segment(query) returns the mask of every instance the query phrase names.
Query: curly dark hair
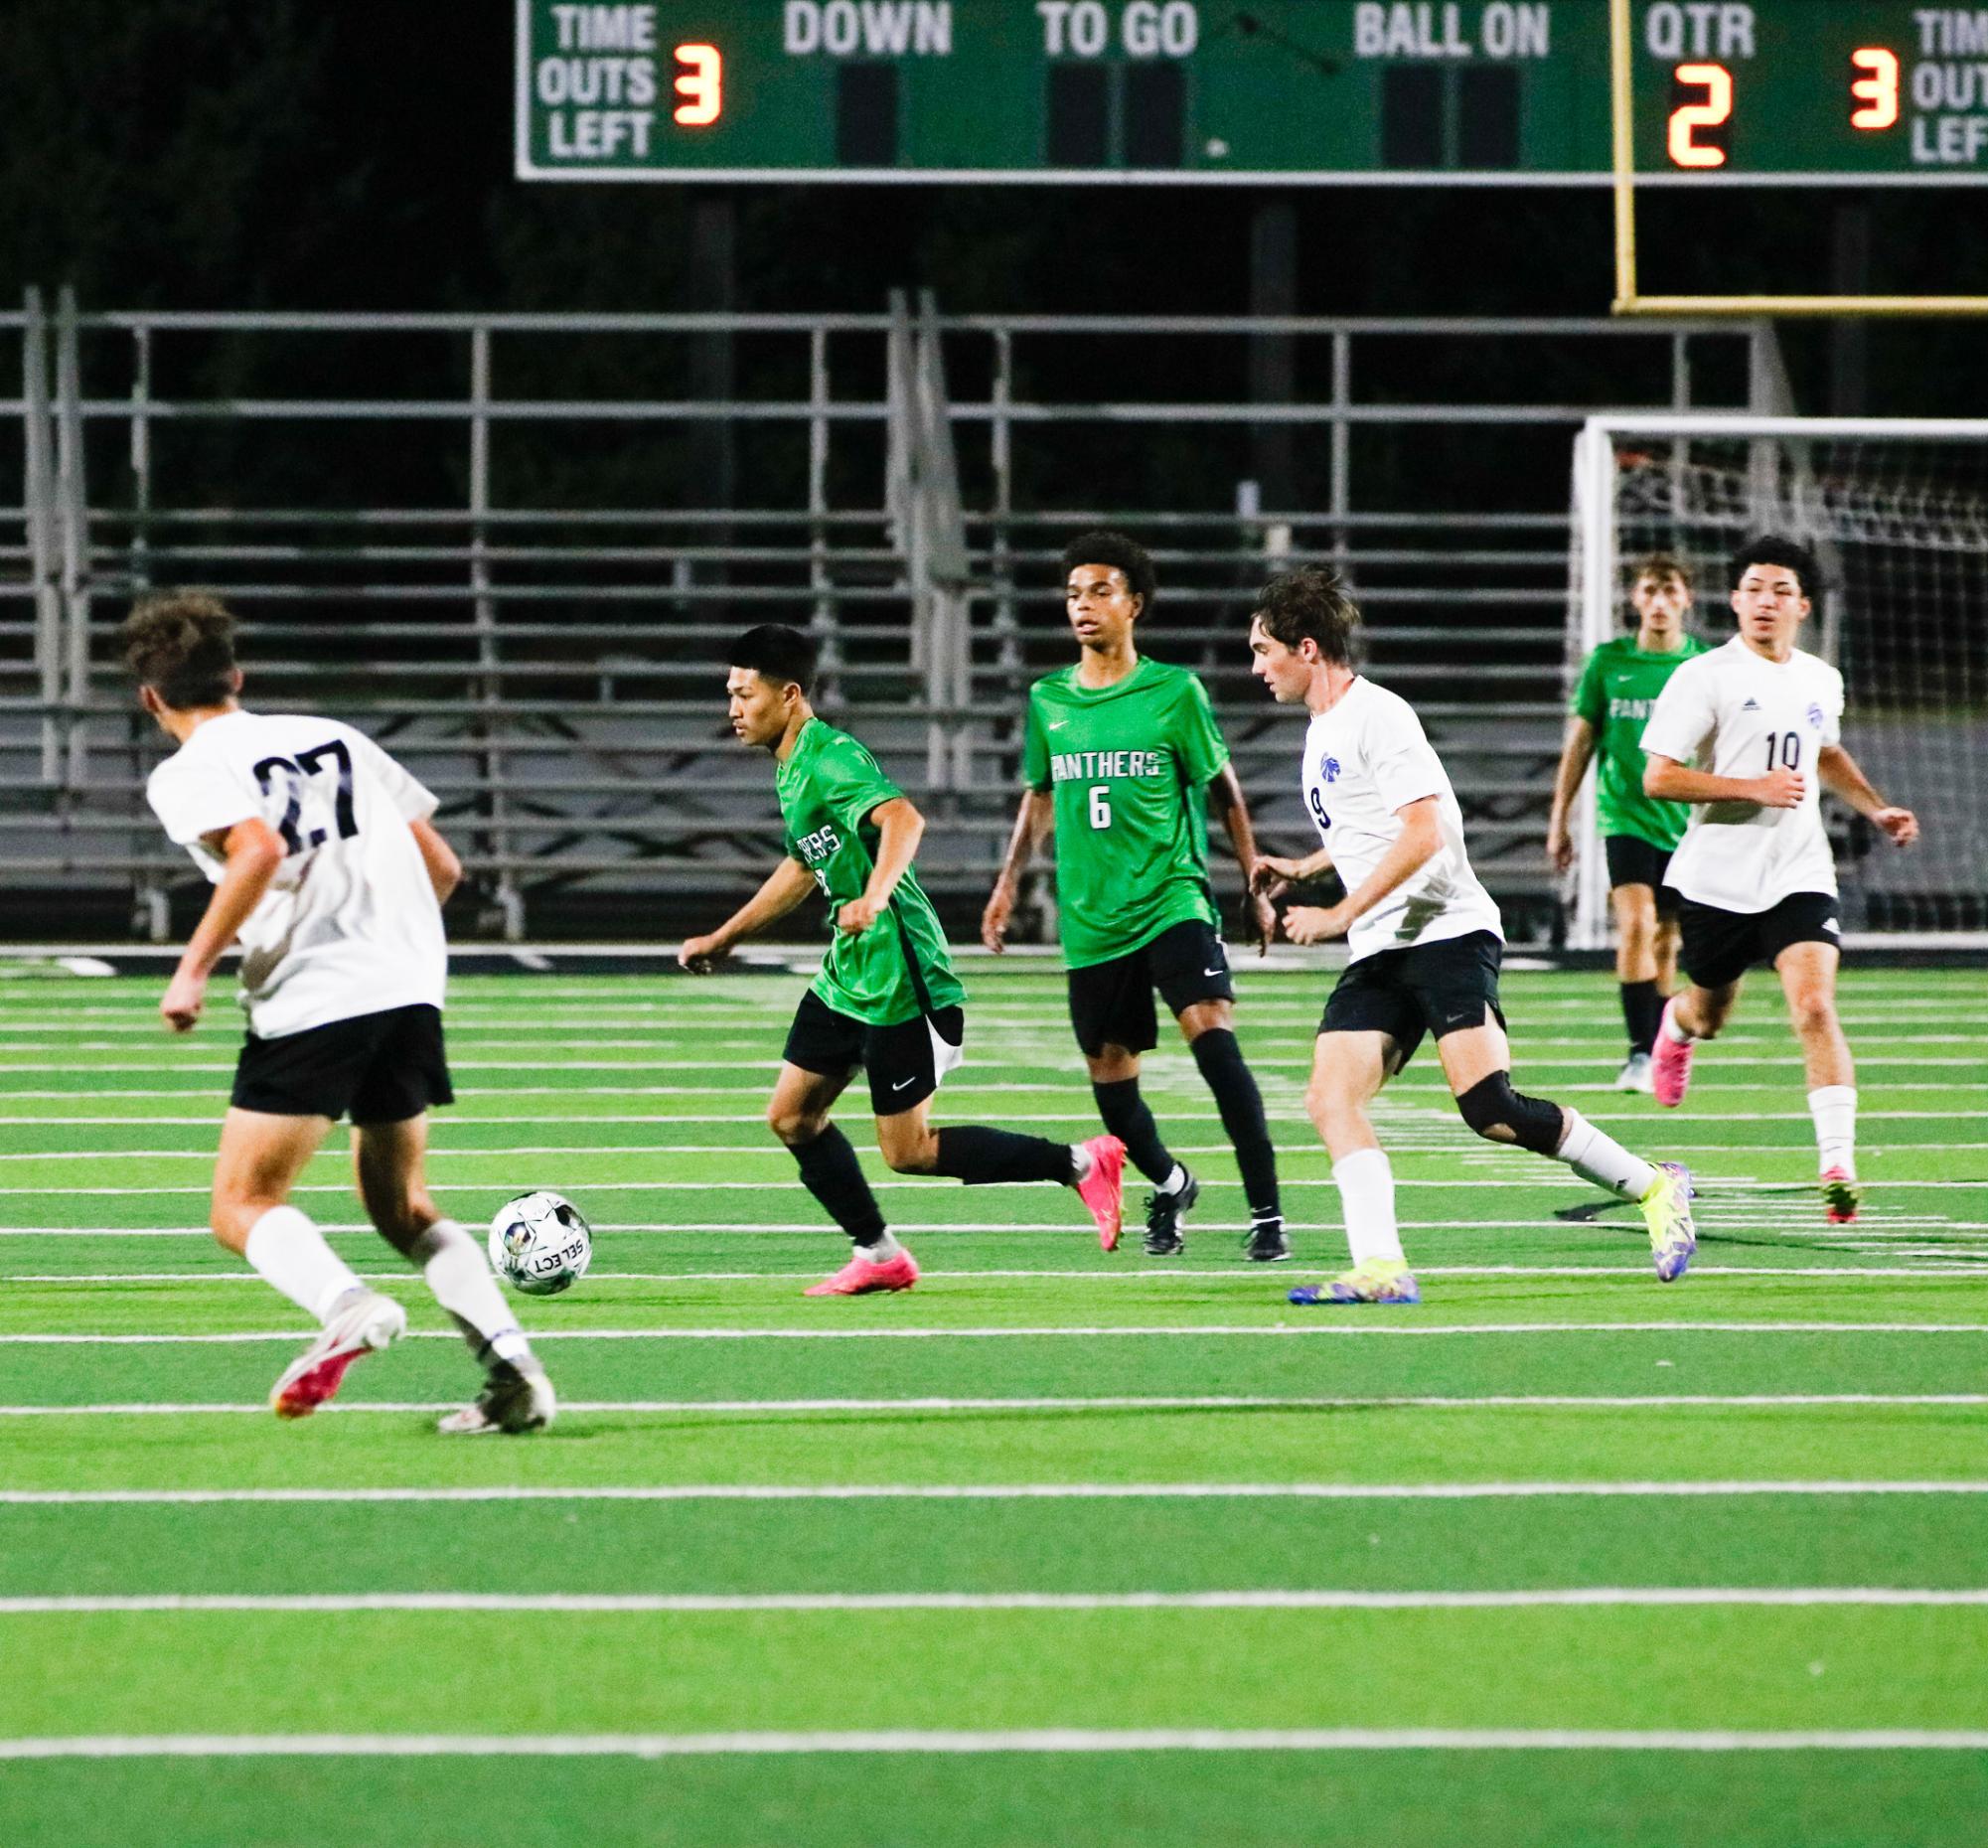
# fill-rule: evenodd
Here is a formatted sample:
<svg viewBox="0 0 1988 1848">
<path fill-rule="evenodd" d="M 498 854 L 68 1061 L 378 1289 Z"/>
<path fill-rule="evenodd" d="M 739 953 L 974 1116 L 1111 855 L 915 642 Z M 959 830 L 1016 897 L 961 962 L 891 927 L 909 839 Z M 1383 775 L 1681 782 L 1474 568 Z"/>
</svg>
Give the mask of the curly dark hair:
<svg viewBox="0 0 1988 1848">
<path fill-rule="evenodd" d="M 1254 615 L 1266 634 L 1293 650 L 1304 639 L 1312 640 L 1325 660 L 1350 667 L 1360 620 L 1358 609 L 1339 574 L 1329 567 L 1312 565 L 1278 576 L 1266 586 Z"/>
<path fill-rule="evenodd" d="M 236 692 L 234 648 L 235 620 L 219 598 L 207 593 L 181 592 L 147 598 L 136 605 L 120 629 L 125 664 L 141 683 L 152 688 L 164 704 L 177 709 L 192 709 L 223 704 Z"/>
<path fill-rule="evenodd" d="M 1063 549 L 1061 562 L 1064 581 L 1081 564 L 1101 564 L 1121 570 L 1131 591 L 1142 598 L 1141 617 L 1150 613 L 1156 594 L 1156 575 L 1151 557 L 1144 547 L 1125 534 L 1111 530 L 1097 530 L 1076 537 Z"/>
<path fill-rule="evenodd" d="M 1768 534 L 1755 537 L 1733 554 L 1730 564 L 1730 585 L 1735 590 L 1749 568 L 1758 565 L 1775 565 L 1792 572 L 1798 579 L 1802 594 L 1819 606 L 1823 586 L 1819 564 L 1810 551 L 1792 539 L 1780 535 Z"/>
</svg>

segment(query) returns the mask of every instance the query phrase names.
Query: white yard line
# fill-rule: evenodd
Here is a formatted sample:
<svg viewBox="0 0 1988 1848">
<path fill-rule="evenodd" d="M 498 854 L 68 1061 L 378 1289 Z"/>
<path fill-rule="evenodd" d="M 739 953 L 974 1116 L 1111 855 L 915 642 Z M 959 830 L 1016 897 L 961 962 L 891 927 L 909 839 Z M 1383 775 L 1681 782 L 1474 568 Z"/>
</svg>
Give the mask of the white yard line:
<svg viewBox="0 0 1988 1848">
<path fill-rule="evenodd" d="M 1988 1322 L 1766 1321 L 1663 1320 L 1605 1322 L 1552 1321 L 1462 1324 L 1388 1323 L 1344 1320 L 1327 1310 L 1320 1318 L 1292 1323 L 1144 1325 L 901 1327 L 665 1327 L 622 1329 L 535 1328 L 534 1341 L 919 1339 L 1154 1338 L 1278 1338 L 1299 1336 L 1607 1335 L 1644 1333 L 1783 1335 L 1821 1333 L 1930 1335 L 1988 1335 Z M 214 1345 L 294 1342 L 308 1337 L 312 1330 L 301 1328 L 194 1333 L 76 1332 L 0 1333 L 0 1345 Z M 403 1339 L 461 1340 L 454 1329 L 410 1329 Z"/>
<path fill-rule="evenodd" d="M 451 1069 L 487 1071 L 711 1071 L 710 1059 L 566 1059 L 547 1056 L 517 1060 L 450 1057 Z M 232 1073 L 235 1063 L 199 1063 L 174 1059 L 66 1065 L 78 1076 L 90 1073 Z M 1860 1046 L 1857 1053 L 1859 1065 L 1904 1065 L 1918 1068 L 1982 1068 L 1982 1055 L 1928 1058 L 1910 1052 L 1891 1055 L 1865 1053 Z M 1717 1056 L 1718 1068 L 1771 1066 L 1799 1072 L 1802 1062 L 1798 1052 L 1791 1051 L 1769 1056 L 1747 1054 Z M 1056 1086 L 980 1082 L 970 1062 L 966 1075 L 948 1087 L 949 1092 L 989 1092 L 1063 1088 L 1071 1078 Z M 1520 1066 L 1573 1071 L 1610 1062 L 1593 1057 L 1544 1057 L 1520 1056 Z M 1257 1070 L 1309 1072 L 1311 1059 L 1250 1059 Z M 0 1072 L 46 1072 L 51 1059 L 78 1048 L 49 1047 L 50 1058 L 24 1063 L 0 1063 Z M 723 1071 L 778 1071 L 780 1059 L 724 1060 Z M 1066 1060 L 1041 1061 L 1052 1069 L 1061 1069 Z M 707 1089 L 719 1090 L 747 1088 L 712 1083 Z M 1615 1088 L 1609 1085 L 1578 1088 Z"/>
<path fill-rule="evenodd" d="M 514 1159 L 530 1156 L 605 1156 L 662 1159 L 695 1155 L 792 1162 L 792 1153 L 776 1144 L 718 1145 L 656 1142 L 643 1144 L 571 1144 L 458 1148 L 430 1146 L 428 1159 Z M 214 1161 L 215 1149 L 188 1150 L 155 1149 L 12 1151 L 0 1152 L 0 1162 L 157 1160 Z M 1814 1160 L 1812 1150 L 1800 1143 L 1747 1144 L 1686 1142 L 1670 1137 L 1650 1139 L 1668 1155 L 1785 1155 Z M 1453 1143 L 1392 1150 L 1393 1160 L 1461 1155 L 1502 1162 L 1510 1160 L 1507 1151 L 1491 1149 L 1458 1126 Z M 1988 1142 L 1945 1142 L 1863 1146 L 1857 1152 L 1863 1160 L 1988 1150 Z M 1174 1145 L 1171 1152 L 1178 1156 L 1231 1155 L 1228 1144 Z M 1285 1158 L 1310 1157 L 1322 1162 L 1327 1158 L 1322 1148 L 1281 1151 Z M 325 1159 L 350 1159 L 346 1151 L 331 1144 L 322 1152 Z M 1217 1176 L 1201 1176 L 1202 1185 L 1229 1184 Z M 1142 1182 L 1136 1176 L 1129 1186 L 1136 1192 Z M 1304 1177 L 1323 1182 L 1329 1173 Z M 872 1166 L 880 1165 L 882 1157 L 872 1155 Z"/>
<path fill-rule="evenodd" d="M 1988 1589 L 1667 1587 L 1597 1587 L 1534 1590 L 1366 1592 L 1336 1589 L 1294 1589 L 1109 1593 L 942 1592 L 712 1594 L 611 1594 L 422 1593 L 30 1596 L 0 1598 L 0 1617 L 114 1615 L 447 1613 L 685 1615 L 774 1613 L 1362 1610 L 1405 1611 L 1717 1607 L 1807 1608 L 1863 1607 L 1988 1608 Z"/>
<path fill-rule="evenodd" d="M 608 1180 L 589 1177 L 584 1184 L 589 1194 L 618 1191 L 776 1191 L 798 1195 L 806 1191 L 799 1178 L 774 1180 Z M 1695 1176 L 1709 1188 L 1757 1193 L 1798 1191 L 1812 1195 L 1816 1183 L 1736 1175 L 1701 1174 Z M 157 1186 L 116 1185 L 65 1186 L 62 1191 L 73 1196 L 208 1195 L 212 1190 L 209 1184 L 176 1184 Z M 1412 1187 L 1508 1190 L 1518 1184 L 1545 1184 L 1537 1174 L 1529 1183 L 1520 1181 L 1514 1178 L 1395 1176 L 1396 1187 Z M 1933 1180 L 1888 1177 L 1880 1183 L 1888 1194 L 1904 1190 L 1956 1190 L 1988 1193 L 1988 1180 Z M 293 1193 L 351 1193 L 351 1183 L 301 1183 L 290 1188 Z M 0 1186 L 0 1196 L 47 1196 L 47 1185 Z M 1242 1187 L 1242 1180 L 1213 1176 L 1201 1178 L 1201 1189 Z M 1323 1176 L 1302 1178 L 1294 1184 L 1323 1186 L 1332 1184 Z M 914 1182 L 929 1176 L 906 1176 Z"/>
<path fill-rule="evenodd" d="M 1168 1752 L 1631 1751 L 1664 1753 L 1988 1751 L 1988 1730 L 1622 1731 L 1548 1729 L 1246 1729 L 1188 1728 L 1126 1730 L 1045 1728 L 1007 1731 L 929 1731 L 450 1735 L 382 1734 L 114 1735 L 0 1740 L 0 1760 L 336 1757 L 384 1758 L 521 1757 L 658 1759 L 688 1757 L 858 1755 L 1079 1755 Z"/>
<path fill-rule="evenodd" d="M 1988 1495 L 1988 1479 L 1751 1479 L 1441 1482 L 1405 1484 L 1313 1482 L 1245 1483 L 800 1484 L 678 1484 L 648 1485 L 211 1488 L 55 1490 L 0 1489 L 0 1505 L 156 1505 L 623 1501 L 646 1502 L 763 1501 L 1297 1500 L 1392 1501 L 1517 1499 L 1800 1497 Z"/>
<path fill-rule="evenodd" d="M 1182 1278 L 1264 1288 L 1267 1281 L 1262 1267 L 1238 1264 L 1224 1268 L 1150 1267 L 1135 1271 L 1055 1269 L 949 1269 L 925 1275 L 926 1283 L 989 1281 L 1074 1281 L 1115 1284 L 1147 1284 Z M 1821 1279 L 1852 1278 L 1911 1279 L 1988 1277 L 1988 1249 L 1980 1253 L 1934 1249 L 1916 1255 L 1947 1259 L 1942 1263 L 1912 1266 L 1732 1266 L 1693 1264 L 1690 1275 Z M 202 1272 L 37 1273 L 0 1275 L 0 1286 L 108 1286 L 178 1284 L 262 1284 L 259 1274 L 217 1270 Z M 818 1280 L 820 1268 L 794 1271 L 588 1271 L 589 1288 L 602 1283 L 785 1284 Z M 1649 1277 L 1650 1265 L 1415 1265 L 1417 1277 Z M 355 1271 L 367 1283 L 413 1283 L 410 1271 Z"/>
<path fill-rule="evenodd" d="M 1649 1395 L 1574 1395 L 1186 1396 L 783 1399 L 751 1400 L 560 1400 L 562 1413 L 745 1416 L 772 1414 L 870 1414 L 874 1413 L 965 1414 L 1094 1411 L 1290 1411 L 1390 1409 L 1453 1411 L 1561 1409 L 1596 1410 L 1988 1406 L 1988 1393 L 1842 1394 Z M 74 1405 L 0 1405 L 0 1417 L 268 1416 L 267 1401 L 194 1403 L 129 1402 Z M 407 1416 L 452 1411 L 458 1401 L 346 1401 L 325 1408 L 326 1414 Z"/>
<path fill-rule="evenodd" d="M 1851 1227 L 1830 1227 L 1813 1217 L 1772 1219 L 1752 1214 L 1734 1220 L 1732 1229 L 1792 1234 L 1807 1240 L 1851 1242 L 1867 1238 L 1988 1232 L 1988 1221 L 1950 1220 L 1942 1216 L 1875 1211 L 1867 1204 L 1864 1215 Z M 767 1237 L 834 1237 L 827 1223 L 770 1225 L 763 1221 L 611 1222 L 594 1219 L 596 1240 L 626 1235 L 718 1233 Z M 1088 1226 L 977 1221 L 892 1220 L 893 1230 L 908 1236 L 978 1234 L 1068 1239 L 1090 1232 Z M 213 1238 L 209 1227 L 0 1227 L 0 1238 Z M 1401 1231 L 1522 1231 L 1565 1236 L 1580 1229 L 1544 1216 L 1536 1218 L 1401 1219 Z M 1626 1216 L 1632 1209 L 1623 1204 L 1619 1221 L 1594 1221 L 1589 1230 L 1640 1236 L 1640 1224 Z M 319 1220 L 320 1230 L 330 1234 L 374 1234 L 368 1224 Z M 1188 1235 L 1220 1240 L 1231 1228 L 1190 1225 Z M 1714 1218 L 1703 1199 L 1695 1210 L 1702 1227 Z M 1317 1228 L 1327 1236 L 1336 1236 L 1337 1226 Z"/>
</svg>

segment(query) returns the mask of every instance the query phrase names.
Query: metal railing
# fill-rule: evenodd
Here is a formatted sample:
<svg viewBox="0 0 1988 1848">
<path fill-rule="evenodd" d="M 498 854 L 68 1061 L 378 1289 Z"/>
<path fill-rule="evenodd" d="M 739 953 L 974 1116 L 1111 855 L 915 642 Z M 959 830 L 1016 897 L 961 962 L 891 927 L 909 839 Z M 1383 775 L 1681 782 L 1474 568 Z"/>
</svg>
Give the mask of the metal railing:
<svg viewBox="0 0 1988 1848">
<path fill-rule="evenodd" d="M 150 822 L 141 779 L 163 744 L 133 712 L 113 637 L 130 597 L 159 586 L 212 586 L 239 609 L 256 703 L 337 710 L 374 730 L 438 792 L 495 929 L 514 938 L 558 911 L 640 900 L 646 908 L 737 889 L 778 846 L 764 768 L 738 753 L 721 714 L 721 644 L 750 620 L 796 621 L 822 645 L 824 709 L 857 727 L 931 819 L 921 868 L 942 898 L 967 902 L 989 878 L 1010 816 L 1025 683 L 1069 658 L 1054 562 L 1072 531 L 1124 524 L 1154 548 L 1163 584 L 1147 645 L 1208 679 L 1246 784 L 1273 832 L 1301 826 L 1289 790 L 1295 742 L 1249 681 L 1239 632 L 1266 573 L 1316 558 L 1348 569 L 1370 618 L 1373 671 L 1415 697 L 1464 796 L 1474 849 L 1501 896 L 1552 909 L 1542 818 L 1561 711 L 1567 563 L 1566 439 L 1596 403 L 1440 397 L 1421 381 L 1525 343 L 1612 408 L 1751 403 L 1778 365 L 1764 325 L 942 316 L 928 295 L 873 315 L 85 315 L 66 290 L 51 313 L 33 290 L 0 330 L 21 345 L 23 395 L 0 408 L 21 421 L 20 546 L 0 548 L 0 626 L 25 645 L 0 683 L 0 865 L 15 889 L 129 904 L 156 935 L 192 871 Z M 749 347 L 763 394 L 704 400 L 680 384 L 668 355 L 713 339 Z M 1320 435 L 1280 509 L 1249 474 L 1252 433 L 1280 423 Z M 1291 342 L 1300 399 L 1269 405 L 1224 392 L 1251 341 Z M 1416 455 L 1435 443 L 1481 460 L 1482 494 L 1419 484 Z M 742 466 L 728 482 L 697 473 L 719 426 Z M 241 348 L 279 346 L 267 384 Z"/>
</svg>

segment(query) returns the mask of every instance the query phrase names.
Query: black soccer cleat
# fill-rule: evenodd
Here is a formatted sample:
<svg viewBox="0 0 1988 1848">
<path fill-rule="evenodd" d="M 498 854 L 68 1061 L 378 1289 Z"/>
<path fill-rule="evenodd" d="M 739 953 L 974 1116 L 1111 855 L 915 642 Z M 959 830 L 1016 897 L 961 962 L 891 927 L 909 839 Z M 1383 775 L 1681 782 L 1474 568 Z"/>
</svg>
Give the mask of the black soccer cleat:
<svg viewBox="0 0 1988 1848">
<path fill-rule="evenodd" d="M 1188 1172 L 1182 1186 L 1173 1192 L 1156 1191 L 1147 1196 L 1145 1202 L 1147 1228 L 1144 1243 L 1145 1254 L 1154 1257 L 1178 1256 L 1184 1253 L 1185 1243 L 1181 1222 L 1198 1198 L 1199 1182 Z"/>
<path fill-rule="evenodd" d="M 1294 1255 L 1281 1215 L 1254 1220 L 1244 1242 L 1247 1258 L 1254 1263 L 1271 1263 L 1287 1261 Z"/>
</svg>

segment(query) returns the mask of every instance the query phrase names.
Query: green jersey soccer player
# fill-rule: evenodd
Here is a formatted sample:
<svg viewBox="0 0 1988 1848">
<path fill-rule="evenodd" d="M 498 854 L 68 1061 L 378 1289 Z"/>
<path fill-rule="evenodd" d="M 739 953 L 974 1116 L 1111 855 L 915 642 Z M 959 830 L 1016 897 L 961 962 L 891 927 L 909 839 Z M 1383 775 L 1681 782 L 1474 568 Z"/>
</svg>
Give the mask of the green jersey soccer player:
<svg viewBox="0 0 1988 1848">
<path fill-rule="evenodd" d="M 1156 1045 L 1155 988 L 1172 1011 L 1214 1096 L 1238 1161 L 1251 1214 L 1248 1253 L 1260 1263 L 1288 1258 L 1274 1159 L 1259 1092 L 1233 1030 L 1233 988 L 1207 871 L 1206 801 L 1216 800 L 1247 879 L 1257 857 L 1247 808 L 1204 689 L 1195 675 L 1139 654 L 1134 627 L 1154 598 L 1155 576 L 1147 551 L 1122 534 L 1100 531 L 1075 539 L 1064 552 L 1066 610 L 1079 648 L 1078 662 L 1035 683 L 1029 693 L 1022 767 L 1026 786 L 1004 863 L 983 917 L 983 939 L 999 953 L 1024 869 L 1037 844 L 1054 831 L 1060 939 L 1068 968 L 1070 1013 L 1102 1119 L 1155 1188 L 1147 1201 L 1146 1251 L 1158 1257 L 1183 1251 L 1181 1224 L 1200 1184 L 1167 1151 L 1139 1089 L 1140 1055 Z M 1268 940 L 1272 914 L 1259 903 L 1259 933 Z"/>
<path fill-rule="evenodd" d="M 805 1185 L 852 1239 L 851 1262 L 806 1294 L 836 1297 L 907 1289 L 918 1279 L 916 1264 L 889 1231 L 848 1140 L 829 1120 L 829 1112 L 859 1066 L 866 1070 L 879 1150 L 893 1170 L 950 1175 L 970 1183 L 1055 1181 L 1075 1188 L 1091 1210 L 1106 1250 L 1119 1238 L 1124 1148 L 1109 1136 L 1076 1147 L 981 1126 L 932 1130 L 927 1120 L 931 1096 L 963 1056 L 965 999 L 938 919 L 911 866 L 924 820 L 858 740 L 818 718 L 807 697 L 816 667 L 813 643 L 792 628 L 765 624 L 746 633 L 731 651 L 727 689 L 732 728 L 742 742 L 773 752 L 787 853 L 754 896 L 713 933 L 686 941 L 678 960 L 694 973 L 706 973 L 738 941 L 789 913 L 818 888 L 830 902 L 834 935 L 824 966 L 798 1006 L 767 1115 L 771 1129 L 796 1156 Z"/>
<path fill-rule="evenodd" d="M 1688 825 L 1688 805 L 1652 798 L 1643 791 L 1642 731 L 1659 695 L 1678 666 L 1706 649 L 1684 626 L 1693 604 L 1690 574 L 1680 560 L 1654 553 L 1632 567 L 1630 597 L 1638 629 L 1598 648 L 1586 664 L 1575 693 L 1557 779 L 1549 829 L 1548 853 L 1561 872 L 1573 863 L 1570 812 L 1591 760 L 1597 761 L 1597 804 L 1616 927 L 1616 967 L 1630 1053 L 1615 1082 L 1620 1089 L 1650 1090 L 1651 1050 L 1664 998 L 1675 986 L 1678 943 L 1678 894 L 1667 884 L 1668 863 Z"/>
</svg>

